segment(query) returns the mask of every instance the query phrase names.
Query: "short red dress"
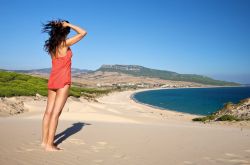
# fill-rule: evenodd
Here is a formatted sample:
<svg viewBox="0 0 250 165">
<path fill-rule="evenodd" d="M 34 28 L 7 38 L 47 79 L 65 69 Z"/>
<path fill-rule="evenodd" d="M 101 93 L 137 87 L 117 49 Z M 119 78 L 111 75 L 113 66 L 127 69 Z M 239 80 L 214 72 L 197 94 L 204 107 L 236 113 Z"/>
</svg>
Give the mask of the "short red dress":
<svg viewBox="0 0 250 165">
<path fill-rule="evenodd" d="M 66 55 L 62 57 L 56 57 L 52 59 L 52 68 L 50 74 L 50 76 L 48 82 L 48 89 L 57 89 L 62 88 L 67 84 L 69 84 L 71 87 L 72 82 L 71 81 L 71 59 L 73 55 L 71 50 L 72 49 L 68 48 Z"/>
</svg>

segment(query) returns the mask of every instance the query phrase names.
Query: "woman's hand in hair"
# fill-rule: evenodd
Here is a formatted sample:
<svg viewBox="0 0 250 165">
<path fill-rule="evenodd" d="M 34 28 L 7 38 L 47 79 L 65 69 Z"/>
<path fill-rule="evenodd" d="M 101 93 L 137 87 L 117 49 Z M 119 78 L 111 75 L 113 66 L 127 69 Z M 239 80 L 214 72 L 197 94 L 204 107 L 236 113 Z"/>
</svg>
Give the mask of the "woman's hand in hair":
<svg viewBox="0 0 250 165">
<path fill-rule="evenodd" d="M 69 25 L 70 24 L 66 22 L 62 22 L 62 26 L 64 27 L 68 27 Z"/>
</svg>

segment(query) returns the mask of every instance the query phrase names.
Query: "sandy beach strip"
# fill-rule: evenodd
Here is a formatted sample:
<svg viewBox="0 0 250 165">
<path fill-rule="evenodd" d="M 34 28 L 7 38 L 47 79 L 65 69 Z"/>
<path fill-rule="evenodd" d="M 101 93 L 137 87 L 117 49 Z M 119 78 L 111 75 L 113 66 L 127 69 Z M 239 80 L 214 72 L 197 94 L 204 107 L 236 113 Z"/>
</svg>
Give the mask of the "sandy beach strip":
<svg viewBox="0 0 250 165">
<path fill-rule="evenodd" d="M 131 99 L 131 95 L 141 90 L 132 91 L 115 92 L 97 99 L 99 102 L 89 102 L 82 98 L 69 98 L 63 110 L 58 127 L 56 141 L 64 150 L 59 152 L 46 152 L 40 147 L 41 127 L 42 116 L 46 106 L 46 99 L 42 100 L 29 100 L 24 103 L 29 110 L 29 112 L 9 117 L 0 118 L 0 128 L 1 132 L 0 141 L 0 164 L 14 165 L 19 164 L 31 165 L 36 164 L 71 164 L 80 165 L 84 164 L 91 165 L 99 164 L 108 165 L 112 164 L 127 165 L 145 165 L 188 164 L 202 164 L 206 165 L 221 164 L 250 164 L 250 145 L 249 141 L 250 135 L 250 129 L 241 127 L 227 126 L 219 124 L 211 124 L 195 123 L 190 120 L 197 115 L 184 114 L 172 111 L 158 109 L 137 103 Z"/>
</svg>

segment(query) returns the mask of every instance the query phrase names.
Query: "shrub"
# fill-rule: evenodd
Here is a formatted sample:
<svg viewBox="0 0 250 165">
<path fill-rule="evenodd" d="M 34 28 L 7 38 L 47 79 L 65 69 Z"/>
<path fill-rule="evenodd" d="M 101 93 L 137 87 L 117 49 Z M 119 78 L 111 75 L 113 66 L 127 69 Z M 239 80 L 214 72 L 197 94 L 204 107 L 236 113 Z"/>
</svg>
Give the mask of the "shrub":
<svg viewBox="0 0 250 165">
<path fill-rule="evenodd" d="M 192 121 L 199 121 L 203 122 L 213 120 L 217 117 L 214 115 L 207 115 L 209 116 L 201 117 L 200 117 L 192 119 Z"/>
<path fill-rule="evenodd" d="M 193 118 L 192 121 L 196 121 L 205 122 L 206 121 L 206 117 L 199 117 L 197 118 Z"/>
<path fill-rule="evenodd" d="M 223 115 L 216 120 L 219 121 L 234 121 L 232 120 L 238 121 L 238 120 L 235 116 L 226 114 L 227 115 Z"/>
</svg>

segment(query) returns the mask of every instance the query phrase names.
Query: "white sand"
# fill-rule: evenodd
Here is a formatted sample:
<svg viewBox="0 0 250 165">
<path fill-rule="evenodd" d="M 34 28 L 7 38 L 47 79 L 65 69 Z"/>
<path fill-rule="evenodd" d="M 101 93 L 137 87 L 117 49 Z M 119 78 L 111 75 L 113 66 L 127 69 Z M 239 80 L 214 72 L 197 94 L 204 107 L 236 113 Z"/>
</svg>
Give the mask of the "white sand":
<svg viewBox="0 0 250 165">
<path fill-rule="evenodd" d="M 190 120 L 196 116 L 192 115 L 156 109 L 137 103 L 130 99 L 130 95 L 135 91 L 127 91 L 123 92 L 116 92 L 98 99 L 99 102 L 89 102 L 83 99 L 77 99 L 70 97 L 67 101 L 60 119 L 57 134 L 61 133 L 59 139 L 60 145 L 65 151 L 55 152 L 46 152 L 40 147 L 41 127 L 42 116 L 46 106 L 46 100 L 42 101 L 35 100 L 25 102 L 25 107 L 29 108 L 30 112 L 6 118 L 0 118 L 0 128 L 1 132 L 0 141 L 0 165 L 15 165 L 23 164 L 28 165 L 43 164 L 54 165 L 52 164 L 87 165 L 97 164 L 110 165 L 151 165 L 200 164 L 204 165 L 223 164 L 250 164 L 250 129 L 232 126 L 228 126 L 216 124 L 209 124 L 195 123 Z"/>
</svg>

